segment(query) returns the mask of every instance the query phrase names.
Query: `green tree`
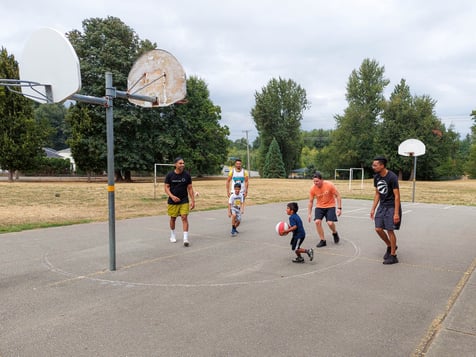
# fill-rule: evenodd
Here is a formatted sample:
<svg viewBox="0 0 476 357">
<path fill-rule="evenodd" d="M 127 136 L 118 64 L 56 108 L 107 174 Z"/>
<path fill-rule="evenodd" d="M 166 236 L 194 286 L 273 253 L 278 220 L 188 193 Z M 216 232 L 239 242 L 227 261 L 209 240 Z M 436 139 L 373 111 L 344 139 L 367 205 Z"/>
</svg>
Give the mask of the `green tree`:
<svg viewBox="0 0 476 357">
<path fill-rule="evenodd" d="M 310 148 L 321 149 L 330 144 L 330 136 L 333 130 L 319 129 L 314 129 L 310 131 L 302 131 L 303 142 L 304 146 Z"/>
<path fill-rule="evenodd" d="M 71 149 L 71 153 L 74 158 L 77 170 L 86 172 L 89 180 L 92 174 L 104 171 L 107 165 L 104 153 L 107 150 L 105 140 L 97 140 L 97 131 L 101 131 L 103 128 L 101 124 L 92 120 L 90 116 L 90 112 L 86 106 L 75 106 L 68 111 L 65 119 L 70 125 L 70 135 L 67 141 Z"/>
<path fill-rule="evenodd" d="M 221 119 L 221 108 L 213 104 L 210 98 L 210 94 L 207 85 L 204 80 L 191 76 L 187 81 L 187 103 L 183 105 L 173 105 L 167 112 L 167 125 L 174 123 L 172 130 L 168 129 L 166 135 L 174 144 L 169 151 L 168 160 L 171 161 L 174 157 L 179 155 L 185 158 L 187 163 L 193 174 L 198 175 L 211 174 L 219 172 L 221 165 L 227 160 L 227 150 L 229 130 L 227 126 L 221 126 L 219 122 Z"/>
<path fill-rule="evenodd" d="M 56 150 L 62 150 L 68 147 L 67 146 L 66 141 L 67 137 L 65 125 L 65 118 L 67 110 L 63 103 L 57 103 L 55 104 L 46 104 L 40 105 L 35 109 L 34 114 L 37 121 L 42 122 L 48 123 L 49 129 L 48 146 Z"/>
<path fill-rule="evenodd" d="M 414 130 L 408 134 L 414 138 L 418 139 L 424 143 L 426 148 L 426 153 L 418 158 L 417 179 L 433 180 L 440 178 L 441 174 L 438 171 L 438 167 L 442 164 L 447 165 L 447 161 L 450 157 L 450 151 L 451 141 L 455 139 L 450 135 L 444 125 L 435 114 L 435 109 L 436 101 L 427 95 L 414 97 L 414 107 L 415 113 L 414 126 Z M 411 173 L 410 178 L 413 178 Z"/>
<path fill-rule="evenodd" d="M 303 145 L 301 133 L 301 122 L 303 113 L 310 105 L 306 96 L 306 92 L 302 87 L 292 80 L 287 80 L 281 78 L 270 80 L 266 87 L 262 88 L 261 92 L 255 92 L 255 106 L 251 109 L 251 114 L 255 122 L 260 138 L 260 147 L 258 155 L 258 164 L 262 172 L 268 150 L 273 139 L 276 139 L 282 154 L 286 173 L 288 173 L 298 165 L 301 152 Z"/>
<path fill-rule="evenodd" d="M 0 86 L 0 167 L 9 171 L 9 181 L 13 181 L 13 175 L 16 170 L 28 170 L 35 166 L 40 158 L 44 155 L 42 148 L 46 142 L 48 131 L 47 127 L 44 122 L 37 122 L 34 117 L 33 111 L 34 107 L 33 102 L 21 95 L 10 91 L 4 87 Z M 9 55 L 6 49 L 2 47 L 0 51 L 0 78 L 15 79 L 19 78 L 18 64 L 13 55 Z"/>
<path fill-rule="evenodd" d="M 286 178 L 286 172 L 282 156 L 277 140 L 273 138 L 266 156 L 265 161 L 263 168 L 263 178 Z"/>
<path fill-rule="evenodd" d="M 77 53 L 80 60 L 82 76 L 82 93 L 97 97 L 103 97 L 105 93 L 105 72 L 112 72 L 113 86 L 124 91 L 127 87 L 127 76 L 135 60 L 143 53 L 156 47 L 156 45 L 147 40 L 140 40 L 137 34 L 119 19 L 114 17 L 108 17 L 105 19 L 93 18 L 82 21 L 83 33 L 77 30 L 70 31 L 67 35 Z M 158 113 L 152 110 L 139 108 L 124 100 L 114 100 L 114 135 L 116 178 L 130 180 L 131 170 L 141 170 L 150 169 L 153 165 L 151 158 L 152 147 L 146 145 L 152 142 L 140 140 L 150 134 L 143 132 L 150 128 L 142 123 L 157 117 Z M 71 109 L 74 113 L 68 117 L 74 139 L 71 148 L 74 159 L 81 151 L 82 160 L 78 163 L 78 167 L 84 170 L 98 169 L 97 164 L 100 162 L 106 165 L 107 158 L 106 141 L 106 124 L 104 107 L 79 103 Z M 70 122 L 73 120 L 82 120 L 81 115 L 87 115 L 86 121 L 88 125 Z M 93 145 L 87 149 L 81 145 Z M 106 166 L 101 167 L 105 170 Z"/>
<path fill-rule="evenodd" d="M 434 109 L 436 102 L 428 96 L 412 96 L 409 87 L 403 78 L 395 87 L 385 107 L 382 117 L 382 122 L 378 124 L 376 140 L 376 152 L 383 154 L 389 159 L 389 167 L 399 174 L 401 178 L 413 179 L 413 159 L 398 155 L 398 148 L 401 142 L 411 138 L 421 140 L 426 145 L 426 154 L 418 158 L 418 178 L 425 179 L 434 179 L 442 177 L 453 177 L 462 174 L 462 168 L 458 161 L 458 155 L 459 145 L 458 136 L 453 130 L 447 130 L 443 123 L 436 117 Z"/>
<path fill-rule="evenodd" d="M 353 70 L 348 80 L 346 98 L 349 106 L 344 110 L 344 115 L 336 115 L 336 128 L 331 135 L 330 156 L 334 166 L 343 168 L 354 167 L 370 168 L 370 164 L 375 153 L 374 148 L 374 139 L 376 135 L 376 125 L 385 104 L 385 100 L 383 92 L 385 88 L 389 83 L 389 80 L 384 77 L 385 68 L 379 65 L 377 61 L 368 59 L 364 59 L 358 70 Z"/>
<path fill-rule="evenodd" d="M 124 100 L 114 100 L 114 123 L 116 179 L 130 181 L 132 171 L 150 171 L 155 163 L 170 163 L 176 155 L 182 155 L 195 174 L 216 173 L 226 157 L 228 127 L 220 127 L 221 109 L 210 101 L 208 89 L 204 81 L 192 77 L 187 80 L 187 104 L 154 109 L 137 107 Z M 147 40 L 140 40 L 136 33 L 117 18 L 109 17 L 105 19 L 95 18 L 83 21 L 83 33 L 76 30 L 67 34 L 80 57 L 83 80 L 83 90 L 85 94 L 96 96 L 104 96 L 104 73 L 109 70 L 113 75 L 114 87 L 127 89 L 127 76 L 135 60 L 143 53 L 157 46 Z M 67 118 L 76 122 L 70 122 L 74 139 L 70 141 L 73 155 L 81 154 L 82 169 L 97 170 L 101 163 L 106 170 L 106 125 L 104 108 L 80 104 L 71 110 L 77 112 Z"/>
<path fill-rule="evenodd" d="M 472 125 L 471 130 L 472 131 L 470 140 L 471 142 L 467 159 L 464 165 L 465 173 L 469 175 L 472 179 L 476 179 L 476 110 L 473 110 L 471 114 L 474 124 Z"/>
</svg>

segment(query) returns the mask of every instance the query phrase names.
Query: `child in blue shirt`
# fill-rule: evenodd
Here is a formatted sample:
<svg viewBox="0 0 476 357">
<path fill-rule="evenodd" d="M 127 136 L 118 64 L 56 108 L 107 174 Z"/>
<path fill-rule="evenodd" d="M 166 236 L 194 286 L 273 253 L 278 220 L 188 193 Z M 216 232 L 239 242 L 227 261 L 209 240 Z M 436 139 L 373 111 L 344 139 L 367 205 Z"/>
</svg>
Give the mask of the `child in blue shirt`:
<svg viewBox="0 0 476 357">
<path fill-rule="evenodd" d="M 292 202 L 287 204 L 286 212 L 289 216 L 289 228 L 283 231 L 282 235 L 286 235 L 290 232 L 294 233 L 290 242 L 292 249 L 296 253 L 297 257 L 292 261 L 296 263 L 304 263 L 304 259 L 301 255 L 301 253 L 306 253 L 312 262 L 314 255 L 313 249 L 307 249 L 301 248 L 301 244 L 302 244 L 305 238 L 305 232 L 302 221 L 300 217 L 297 213 L 299 208 L 297 202 Z"/>
</svg>

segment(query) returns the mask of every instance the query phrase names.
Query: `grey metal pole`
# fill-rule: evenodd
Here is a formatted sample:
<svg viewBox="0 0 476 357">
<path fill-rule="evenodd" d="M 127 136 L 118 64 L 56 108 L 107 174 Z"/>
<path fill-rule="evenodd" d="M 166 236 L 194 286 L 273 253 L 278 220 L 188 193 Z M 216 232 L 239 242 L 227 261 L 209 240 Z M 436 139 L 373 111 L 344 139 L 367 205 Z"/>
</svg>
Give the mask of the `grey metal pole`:
<svg viewBox="0 0 476 357">
<path fill-rule="evenodd" d="M 112 85 L 112 73 L 107 71 L 105 75 L 106 83 L 106 98 L 107 102 L 106 107 L 106 118 L 107 140 L 107 163 L 108 185 L 108 197 L 109 219 L 109 245 L 110 271 L 116 271 L 116 260 L 115 237 L 115 196 L 114 177 L 115 173 L 114 164 L 114 139 L 113 116 L 113 99 L 115 96 L 115 90 Z"/>
<path fill-rule="evenodd" d="M 244 130 L 242 131 L 246 133 L 247 147 L 247 162 L 248 170 L 248 174 L 250 174 L 251 163 L 250 162 L 250 156 L 249 143 L 248 134 L 249 130 Z"/>
<path fill-rule="evenodd" d="M 417 158 L 417 156 L 414 156 L 414 161 L 413 178 L 413 189 L 412 198 L 412 202 L 415 202 L 415 194 L 416 176 Z"/>
</svg>

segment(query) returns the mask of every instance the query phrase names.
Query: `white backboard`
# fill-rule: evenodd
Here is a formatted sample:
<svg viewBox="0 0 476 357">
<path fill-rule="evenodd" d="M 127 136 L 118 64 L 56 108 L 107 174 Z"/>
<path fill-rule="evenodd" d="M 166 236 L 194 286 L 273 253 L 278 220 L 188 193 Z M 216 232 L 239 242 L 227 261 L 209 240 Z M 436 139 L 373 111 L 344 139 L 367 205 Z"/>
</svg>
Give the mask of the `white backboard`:
<svg viewBox="0 0 476 357">
<path fill-rule="evenodd" d="M 30 38 L 26 44 L 21 58 L 19 64 L 20 80 L 35 82 L 51 86 L 52 101 L 55 103 L 62 102 L 72 95 L 78 92 L 81 88 L 81 77 L 79 60 L 75 51 L 68 39 L 63 34 L 56 30 L 51 28 L 42 28 L 34 33 Z M 22 87 L 22 93 L 34 100 L 41 103 L 48 103 L 47 96 L 46 87 L 35 87 L 35 90 L 29 87 Z"/>
<path fill-rule="evenodd" d="M 400 144 L 398 150 L 398 154 L 404 156 L 420 156 L 425 154 L 426 148 L 424 144 L 424 143 L 417 139 L 407 139 Z"/>
</svg>

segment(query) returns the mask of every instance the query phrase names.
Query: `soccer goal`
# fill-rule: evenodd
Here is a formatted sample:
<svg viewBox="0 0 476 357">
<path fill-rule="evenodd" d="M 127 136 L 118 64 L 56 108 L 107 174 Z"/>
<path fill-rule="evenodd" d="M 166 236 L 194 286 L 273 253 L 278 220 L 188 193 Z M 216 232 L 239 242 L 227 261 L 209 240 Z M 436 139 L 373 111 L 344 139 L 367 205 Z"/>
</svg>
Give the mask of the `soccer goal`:
<svg viewBox="0 0 476 357">
<path fill-rule="evenodd" d="M 350 168 L 348 169 L 335 169 L 335 180 L 342 179 L 347 179 L 347 175 L 348 176 L 349 186 L 349 190 L 352 190 L 352 181 L 354 181 L 354 171 L 360 171 L 360 189 L 363 189 L 364 177 L 364 169 L 362 168 Z"/>
<path fill-rule="evenodd" d="M 156 193 L 158 184 L 157 181 L 157 167 L 160 166 L 174 166 L 174 164 L 159 163 L 155 163 L 154 166 L 154 201 L 156 198 Z"/>
</svg>

